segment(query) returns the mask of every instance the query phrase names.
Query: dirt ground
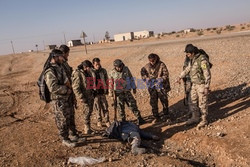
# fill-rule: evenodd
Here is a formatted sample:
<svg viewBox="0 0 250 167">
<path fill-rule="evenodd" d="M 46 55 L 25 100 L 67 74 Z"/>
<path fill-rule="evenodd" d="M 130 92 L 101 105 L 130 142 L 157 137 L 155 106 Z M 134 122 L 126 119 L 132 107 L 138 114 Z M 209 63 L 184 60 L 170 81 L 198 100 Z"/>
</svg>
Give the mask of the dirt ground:
<svg viewBox="0 0 250 167">
<path fill-rule="evenodd" d="M 100 135 L 88 136 L 86 145 L 75 148 L 69 148 L 62 146 L 54 120 L 54 115 L 50 105 L 40 101 L 36 82 L 41 71 L 44 63 L 48 56 L 48 52 L 28 53 L 0 56 L 0 166 L 75 166 L 67 163 L 69 157 L 89 156 L 95 158 L 104 157 L 108 160 L 95 166 L 167 166 L 171 167 L 178 166 L 250 166 L 250 81 L 250 33 L 239 34 L 210 37 L 204 37 L 166 41 L 162 40 L 152 41 L 148 43 L 139 42 L 126 44 L 110 44 L 89 46 L 87 56 L 84 51 L 84 47 L 71 48 L 69 64 L 75 68 L 84 60 L 99 57 L 103 67 L 110 71 L 112 67 L 112 61 L 120 57 L 130 69 L 135 77 L 140 78 L 140 70 L 147 62 L 147 55 L 153 52 L 159 54 L 162 61 L 166 63 L 169 70 L 172 90 L 169 94 L 170 110 L 170 117 L 168 121 L 152 125 L 151 110 L 147 90 L 139 90 L 135 96 L 142 115 L 148 122 L 140 128 L 161 136 L 160 141 L 143 141 L 143 145 L 148 149 L 147 154 L 136 156 L 131 155 L 128 145 L 115 140 L 102 139 Z M 209 97 L 209 126 L 201 130 L 197 130 L 194 126 L 188 127 L 183 124 L 189 117 L 187 109 L 183 104 L 183 85 L 174 84 L 175 78 L 181 73 L 184 57 L 184 48 L 187 43 L 192 43 L 207 51 L 213 64 L 211 90 Z M 76 122 L 79 132 L 83 131 L 83 112 L 79 108 L 76 112 Z M 96 113 L 92 117 L 92 128 L 99 131 L 103 130 L 96 127 Z M 127 118 L 131 120 L 136 120 L 131 111 L 126 110 Z M 113 118 L 113 110 L 110 104 L 110 117 Z"/>
</svg>

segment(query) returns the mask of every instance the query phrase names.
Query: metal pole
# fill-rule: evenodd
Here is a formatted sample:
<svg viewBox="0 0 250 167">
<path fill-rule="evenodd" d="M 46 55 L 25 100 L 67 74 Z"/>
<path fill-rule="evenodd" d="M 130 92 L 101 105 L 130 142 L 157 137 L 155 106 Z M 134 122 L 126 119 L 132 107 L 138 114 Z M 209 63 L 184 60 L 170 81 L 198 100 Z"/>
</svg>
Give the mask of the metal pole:
<svg viewBox="0 0 250 167">
<path fill-rule="evenodd" d="M 13 42 L 11 41 L 12 48 L 13 52 L 13 54 L 15 54 L 14 45 L 13 47 Z"/>
<path fill-rule="evenodd" d="M 64 35 L 64 40 L 66 46 L 66 38 L 65 33 L 63 33 Z"/>
<path fill-rule="evenodd" d="M 44 49 L 45 51 L 45 43 L 43 39 L 43 43 Z"/>
<path fill-rule="evenodd" d="M 95 35 L 93 33 L 93 39 L 95 44 Z"/>
<path fill-rule="evenodd" d="M 85 37 L 83 37 L 84 43 L 86 53 L 87 55 L 87 49 L 85 39 Z"/>
</svg>

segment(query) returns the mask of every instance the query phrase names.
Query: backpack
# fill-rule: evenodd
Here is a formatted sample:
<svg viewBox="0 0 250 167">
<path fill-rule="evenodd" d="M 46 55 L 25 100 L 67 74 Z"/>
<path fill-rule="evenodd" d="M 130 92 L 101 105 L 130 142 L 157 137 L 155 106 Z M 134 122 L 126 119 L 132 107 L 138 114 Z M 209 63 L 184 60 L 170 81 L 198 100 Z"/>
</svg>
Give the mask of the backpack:
<svg viewBox="0 0 250 167">
<path fill-rule="evenodd" d="M 209 56 L 203 49 L 199 49 L 200 54 L 204 55 L 207 59 L 208 59 L 210 68 L 211 69 L 213 65 L 209 60 Z"/>
<path fill-rule="evenodd" d="M 51 101 L 50 94 L 49 90 L 46 84 L 44 76 L 46 70 L 51 67 L 55 73 L 56 77 L 57 75 L 56 70 L 51 66 L 50 62 L 52 58 L 52 53 L 50 53 L 50 54 L 44 65 L 43 70 L 38 79 L 37 83 L 39 90 L 39 95 L 41 100 L 47 102 L 45 103 L 49 103 Z"/>
<path fill-rule="evenodd" d="M 37 84 L 39 88 L 39 95 L 41 100 L 46 102 L 47 103 L 51 102 L 50 92 L 47 85 L 45 81 L 45 75 L 44 75 L 46 70 L 49 68 L 50 68 L 54 71 L 56 76 L 57 76 L 56 70 L 52 67 L 54 66 L 50 66 L 46 68 L 45 68 L 40 75 L 40 77 L 38 79 Z"/>
</svg>

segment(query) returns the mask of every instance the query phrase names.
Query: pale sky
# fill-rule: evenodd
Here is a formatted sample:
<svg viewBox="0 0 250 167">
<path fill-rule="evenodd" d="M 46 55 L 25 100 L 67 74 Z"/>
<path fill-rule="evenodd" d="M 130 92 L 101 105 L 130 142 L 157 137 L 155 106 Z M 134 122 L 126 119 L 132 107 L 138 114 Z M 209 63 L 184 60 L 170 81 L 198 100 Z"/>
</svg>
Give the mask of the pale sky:
<svg viewBox="0 0 250 167">
<path fill-rule="evenodd" d="M 31 49 L 35 50 L 36 43 L 41 51 L 44 48 L 43 41 L 46 45 L 51 44 L 55 44 L 59 45 L 64 43 L 64 33 L 67 40 L 78 39 L 82 30 L 87 34 L 86 41 L 97 41 L 103 39 L 106 31 L 110 32 L 112 39 L 114 34 L 133 31 L 150 30 L 155 31 L 155 33 L 163 32 L 178 31 L 187 28 L 204 28 L 250 22 L 250 0 L 211 0 L 207 1 L 195 0 L 126 0 L 73 0 L 71 1 L 59 0 L 0 0 L 0 55 L 12 53 L 12 50 L 10 41 L 13 41 L 14 47 L 16 52 L 22 52 Z"/>
</svg>

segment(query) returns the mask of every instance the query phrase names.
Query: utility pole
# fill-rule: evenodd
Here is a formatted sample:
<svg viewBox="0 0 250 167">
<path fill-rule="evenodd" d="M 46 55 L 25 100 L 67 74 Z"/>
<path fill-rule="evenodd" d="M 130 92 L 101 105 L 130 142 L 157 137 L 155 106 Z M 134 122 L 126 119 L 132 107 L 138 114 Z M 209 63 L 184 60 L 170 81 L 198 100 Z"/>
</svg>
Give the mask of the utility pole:
<svg viewBox="0 0 250 167">
<path fill-rule="evenodd" d="M 93 39 L 95 44 L 95 35 L 93 33 Z"/>
<path fill-rule="evenodd" d="M 35 46 L 37 50 L 37 54 L 38 52 L 38 45 L 36 44 Z"/>
<path fill-rule="evenodd" d="M 43 39 L 43 43 L 44 49 L 45 51 L 45 41 Z"/>
<path fill-rule="evenodd" d="M 85 38 L 88 36 L 82 31 L 81 36 L 80 34 L 81 39 L 82 37 L 84 41 L 85 51 L 87 55 L 87 50 Z"/>
<path fill-rule="evenodd" d="M 15 54 L 14 45 L 13 47 L 13 42 L 11 40 L 12 51 L 13 49 L 13 54 Z"/>
<path fill-rule="evenodd" d="M 65 43 L 64 44 L 66 45 L 66 37 L 64 32 L 63 31 L 64 37 L 64 41 Z"/>
</svg>

